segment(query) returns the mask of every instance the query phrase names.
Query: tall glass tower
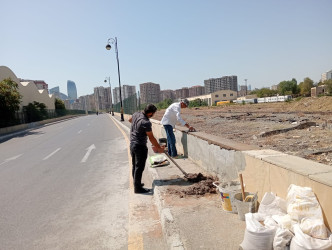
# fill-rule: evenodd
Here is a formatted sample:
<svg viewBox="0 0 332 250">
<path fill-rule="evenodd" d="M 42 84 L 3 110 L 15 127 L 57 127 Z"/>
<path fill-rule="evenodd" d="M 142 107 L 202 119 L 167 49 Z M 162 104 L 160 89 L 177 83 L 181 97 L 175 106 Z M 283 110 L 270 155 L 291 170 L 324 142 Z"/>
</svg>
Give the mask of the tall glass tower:
<svg viewBox="0 0 332 250">
<path fill-rule="evenodd" d="M 71 100 L 76 100 L 77 98 L 77 91 L 75 82 L 74 82 L 70 80 L 68 80 L 67 83 L 67 87 L 68 99 Z"/>
</svg>

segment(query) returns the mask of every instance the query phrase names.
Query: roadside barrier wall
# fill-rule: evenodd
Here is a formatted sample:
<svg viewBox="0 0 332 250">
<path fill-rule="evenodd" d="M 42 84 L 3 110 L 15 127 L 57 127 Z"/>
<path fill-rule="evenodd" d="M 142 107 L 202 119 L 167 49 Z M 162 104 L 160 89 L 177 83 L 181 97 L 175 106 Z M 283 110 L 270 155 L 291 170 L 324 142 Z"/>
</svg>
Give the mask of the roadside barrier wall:
<svg viewBox="0 0 332 250">
<path fill-rule="evenodd" d="M 55 118 L 30 123 L 22 124 L 17 125 L 3 128 L 0 128 L 0 135 L 4 135 L 19 131 L 27 129 L 35 128 L 36 127 L 47 124 L 47 123 L 51 123 L 66 119 L 68 119 L 78 116 L 76 115 L 68 115 L 70 116 L 66 116 Z"/>
<path fill-rule="evenodd" d="M 177 152 L 183 154 L 200 166 L 204 170 L 210 174 L 218 176 L 221 181 L 233 180 L 238 178 L 238 173 L 242 172 L 246 191 L 250 192 L 254 192 L 258 191 L 258 199 L 260 202 L 265 192 L 273 192 L 278 196 L 285 199 L 289 185 L 293 184 L 312 188 L 322 208 L 326 226 L 331 230 L 332 222 L 332 167 L 327 165 L 322 164 L 273 150 L 262 149 L 256 146 L 239 143 L 217 136 L 207 134 L 200 132 L 188 132 L 187 128 L 177 126 L 175 132 Z M 160 138 L 166 138 L 165 130 L 159 121 L 151 119 L 153 127 L 153 132 L 157 140 Z M 130 115 L 125 115 L 125 119 L 129 119 Z"/>
</svg>

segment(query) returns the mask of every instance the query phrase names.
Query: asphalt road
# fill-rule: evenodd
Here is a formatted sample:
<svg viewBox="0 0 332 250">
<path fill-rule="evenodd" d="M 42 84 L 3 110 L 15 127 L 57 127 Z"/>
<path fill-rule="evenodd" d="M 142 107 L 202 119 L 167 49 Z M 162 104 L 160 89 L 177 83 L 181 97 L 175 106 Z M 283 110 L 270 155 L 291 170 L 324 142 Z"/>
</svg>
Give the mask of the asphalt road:
<svg viewBox="0 0 332 250">
<path fill-rule="evenodd" d="M 0 143 L 0 249 L 128 249 L 133 248 L 140 249 L 164 249 L 164 244 L 160 227 L 156 214 L 153 209 L 152 196 L 140 196 L 133 194 L 128 153 L 128 140 L 112 120 L 108 114 L 86 116 L 46 126 L 33 130 Z M 149 219 L 143 211 L 149 209 Z M 143 229 L 138 225 L 145 225 Z M 138 207 L 141 212 L 137 212 Z"/>
</svg>

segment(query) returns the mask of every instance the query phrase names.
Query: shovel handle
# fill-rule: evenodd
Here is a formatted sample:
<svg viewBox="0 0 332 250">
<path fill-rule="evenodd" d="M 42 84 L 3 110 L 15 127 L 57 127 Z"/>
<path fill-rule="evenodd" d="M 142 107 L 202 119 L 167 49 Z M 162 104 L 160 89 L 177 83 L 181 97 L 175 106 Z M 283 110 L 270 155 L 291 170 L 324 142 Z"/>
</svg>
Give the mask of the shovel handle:
<svg viewBox="0 0 332 250">
<path fill-rule="evenodd" d="M 243 179 L 242 174 L 239 174 L 239 177 L 241 186 L 242 198 L 243 203 L 244 202 L 246 197 L 245 196 L 244 187 L 243 183 Z"/>
</svg>

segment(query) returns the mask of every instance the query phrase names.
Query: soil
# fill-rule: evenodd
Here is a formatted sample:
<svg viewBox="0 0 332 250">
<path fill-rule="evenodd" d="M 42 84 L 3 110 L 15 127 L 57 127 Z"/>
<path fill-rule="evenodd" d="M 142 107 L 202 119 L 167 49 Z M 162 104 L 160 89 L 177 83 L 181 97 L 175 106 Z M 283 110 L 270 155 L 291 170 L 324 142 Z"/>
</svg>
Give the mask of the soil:
<svg viewBox="0 0 332 250">
<path fill-rule="evenodd" d="M 183 198 L 189 195 L 196 195 L 197 197 L 202 196 L 209 193 L 210 194 L 215 194 L 216 192 L 216 188 L 213 184 L 213 182 L 218 181 L 217 177 L 209 176 L 204 176 L 204 175 L 200 173 L 196 174 L 188 173 L 189 174 L 185 176 L 185 182 L 183 186 L 182 187 L 172 188 L 168 188 L 168 193 L 172 194 L 177 195 L 181 198 Z"/>
<path fill-rule="evenodd" d="M 240 104 L 228 104 L 223 106 L 211 107 L 189 108 L 181 110 L 181 117 L 198 131 L 243 143 L 251 145 L 256 145 L 263 149 L 270 149 L 301 157 L 332 166 L 332 97 L 328 96 L 316 98 L 311 97 L 303 98 L 297 101 L 273 103 L 248 104 L 244 105 Z M 165 110 L 158 111 L 153 118 L 160 121 L 165 111 Z"/>
</svg>

